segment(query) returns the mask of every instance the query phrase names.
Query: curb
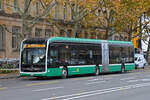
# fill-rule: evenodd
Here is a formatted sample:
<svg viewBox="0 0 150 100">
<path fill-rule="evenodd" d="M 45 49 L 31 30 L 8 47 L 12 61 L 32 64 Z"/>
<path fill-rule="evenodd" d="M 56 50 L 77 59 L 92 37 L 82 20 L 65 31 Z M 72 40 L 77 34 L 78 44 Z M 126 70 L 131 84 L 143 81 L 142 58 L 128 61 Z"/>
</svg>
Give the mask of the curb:
<svg viewBox="0 0 150 100">
<path fill-rule="evenodd" d="M 20 77 L 19 73 L 9 73 L 5 74 L 0 74 L 0 79 L 7 79 L 16 78 L 20 78 Z"/>
<path fill-rule="evenodd" d="M 20 78 L 20 76 L 0 76 L 0 79 L 9 79 L 16 78 Z"/>
<path fill-rule="evenodd" d="M 2 74 L 1 72 L 0 77 L 0 79 L 5 79 L 18 78 L 20 77 L 19 73 L 10 73 Z M 0 71 L 10 70 L 11 71 L 18 71 L 18 69 L 0 69 Z"/>
</svg>

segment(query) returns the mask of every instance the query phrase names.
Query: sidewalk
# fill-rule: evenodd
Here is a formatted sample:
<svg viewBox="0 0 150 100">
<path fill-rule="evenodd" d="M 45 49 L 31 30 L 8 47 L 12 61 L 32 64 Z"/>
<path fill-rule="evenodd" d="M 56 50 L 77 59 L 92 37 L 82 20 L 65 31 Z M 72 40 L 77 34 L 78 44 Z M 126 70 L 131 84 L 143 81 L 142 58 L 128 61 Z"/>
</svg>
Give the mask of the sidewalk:
<svg viewBox="0 0 150 100">
<path fill-rule="evenodd" d="M 0 75 L 0 79 L 6 79 L 17 78 L 21 77 L 19 76 L 19 72 L 12 72 L 14 73 L 1 74 Z"/>
</svg>

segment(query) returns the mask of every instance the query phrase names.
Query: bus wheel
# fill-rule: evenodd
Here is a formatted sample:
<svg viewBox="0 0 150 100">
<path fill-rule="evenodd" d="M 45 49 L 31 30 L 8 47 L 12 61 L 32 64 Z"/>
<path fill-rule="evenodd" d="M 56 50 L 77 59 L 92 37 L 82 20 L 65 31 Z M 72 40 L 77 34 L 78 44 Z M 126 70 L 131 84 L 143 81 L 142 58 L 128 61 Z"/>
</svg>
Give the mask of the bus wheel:
<svg viewBox="0 0 150 100">
<path fill-rule="evenodd" d="M 62 77 L 63 79 L 67 78 L 68 72 L 67 73 L 67 68 L 65 67 L 63 67 L 62 72 Z"/>
<path fill-rule="evenodd" d="M 122 66 L 121 71 L 121 73 L 124 73 L 125 72 L 125 68 L 126 67 Z"/>
<path fill-rule="evenodd" d="M 95 73 L 95 74 L 97 77 L 100 73 L 99 68 L 100 67 L 96 66 Z"/>
</svg>

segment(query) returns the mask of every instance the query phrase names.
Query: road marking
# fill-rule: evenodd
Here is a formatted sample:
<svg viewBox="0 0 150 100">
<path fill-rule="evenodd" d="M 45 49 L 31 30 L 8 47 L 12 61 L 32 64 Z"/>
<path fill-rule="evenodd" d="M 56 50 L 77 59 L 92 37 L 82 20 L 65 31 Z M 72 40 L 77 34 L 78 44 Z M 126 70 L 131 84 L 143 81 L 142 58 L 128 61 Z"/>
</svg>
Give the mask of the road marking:
<svg viewBox="0 0 150 100">
<path fill-rule="evenodd" d="M 110 88 L 101 90 L 90 91 L 79 93 L 67 95 L 59 96 L 55 97 L 57 96 L 54 97 L 41 99 L 44 100 L 55 100 L 53 99 L 57 100 L 56 99 L 68 100 L 81 98 L 86 97 L 97 95 L 102 94 L 113 92 L 118 91 L 126 90 L 138 88 L 143 87 L 150 86 L 150 82 L 148 83 L 137 84 L 125 86 L 119 87 Z"/>
<path fill-rule="evenodd" d="M 4 90 L 8 88 L 6 87 L 1 87 L 0 90 Z"/>
<path fill-rule="evenodd" d="M 84 78 L 76 78 L 72 80 L 84 80 L 93 79 L 95 77 L 86 77 Z"/>
<path fill-rule="evenodd" d="M 87 80 L 90 81 L 97 81 L 101 79 L 90 79 L 92 80 Z"/>
<path fill-rule="evenodd" d="M 125 82 L 133 83 L 131 82 L 137 82 L 141 80 L 129 80 Z"/>
<path fill-rule="evenodd" d="M 100 92 L 96 93 L 88 94 L 74 97 L 63 99 L 64 100 L 68 100 L 77 99 L 81 98 L 86 97 L 97 95 L 104 94 L 108 93 L 115 92 L 123 90 L 127 90 L 141 87 L 145 87 L 150 85 L 150 83 L 146 84 L 142 84 L 132 85 L 121 87 L 114 89 L 112 89 Z"/>
<path fill-rule="evenodd" d="M 150 79 L 141 79 L 141 81 L 150 81 Z"/>
<path fill-rule="evenodd" d="M 144 81 L 145 82 L 150 81 L 150 79 L 140 79 L 136 80 L 130 80 L 125 82 L 130 82 L 128 83 L 133 82 Z"/>
<path fill-rule="evenodd" d="M 119 79 L 123 81 L 126 80 L 135 79 L 135 77 L 130 77 L 121 79 Z"/>
<path fill-rule="evenodd" d="M 42 89 L 32 90 L 32 91 L 36 92 L 49 90 L 54 90 L 63 88 L 65 87 L 55 87 L 51 88 L 46 88 Z"/>
<path fill-rule="evenodd" d="M 93 79 L 87 81 L 100 81 L 105 79 L 101 78 L 96 78 L 98 79 Z"/>
<path fill-rule="evenodd" d="M 97 78 L 95 79 L 88 80 L 89 82 L 96 81 L 100 81 L 109 80 L 113 78 Z"/>
<path fill-rule="evenodd" d="M 52 81 L 50 82 L 45 82 L 37 83 L 27 84 L 25 85 L 26 87 L 35 86 L 41 85 L 52 84 L 60 82 L 58 81 Z"/>
<path fill-rule="evenodd" d="M 88 85 L 100 83 L 103 83 L 107 81 L 99 81 L 95 82 L 85 83 Z"/>
<path fill-rule="evenodd" d="M 107 77 L 105 78 L 110 77 L 116 77 L 121 76 L 121 74 L 119 75 L 113 75 L 103 76 L 104 78 Z"/>
</svg>

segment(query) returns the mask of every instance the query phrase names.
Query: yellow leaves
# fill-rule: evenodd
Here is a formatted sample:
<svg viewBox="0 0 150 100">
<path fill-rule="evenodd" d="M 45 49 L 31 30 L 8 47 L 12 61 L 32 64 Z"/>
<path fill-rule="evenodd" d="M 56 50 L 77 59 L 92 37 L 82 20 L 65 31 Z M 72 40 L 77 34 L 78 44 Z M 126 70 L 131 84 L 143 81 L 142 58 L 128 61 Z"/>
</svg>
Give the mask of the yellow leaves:
<svg viewBox="0 0 150 100">
<path fill-rule="evenodd" d="M 12 12 L 12 7 L 7 5 L 11 5 L 11 3 L 15 0 L 6 0 L 7 10 L 8 12 Z"/>
<path fill-rule="evenodd" d="M 6 0 L 6 3 L 10 3 L 11 0 Z"/>
</svg>

